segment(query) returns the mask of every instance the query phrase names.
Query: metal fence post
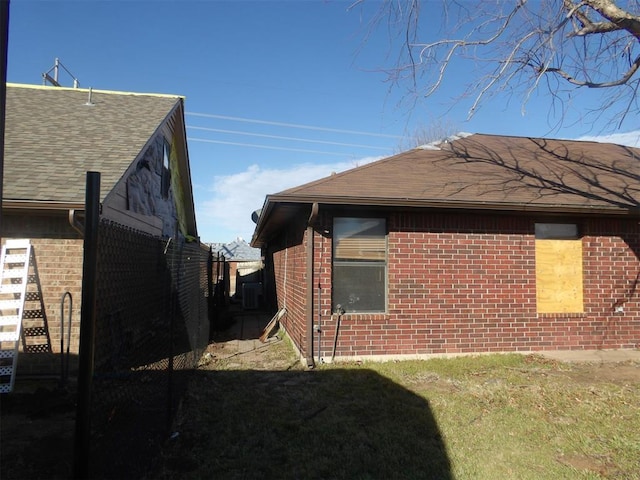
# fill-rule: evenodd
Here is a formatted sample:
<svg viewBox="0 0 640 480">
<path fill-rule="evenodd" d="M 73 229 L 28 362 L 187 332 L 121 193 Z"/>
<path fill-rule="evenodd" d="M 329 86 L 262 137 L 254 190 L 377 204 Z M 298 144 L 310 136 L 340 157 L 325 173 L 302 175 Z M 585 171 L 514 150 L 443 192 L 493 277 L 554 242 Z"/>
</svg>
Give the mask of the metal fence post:
<svg viewBox="0 0 640 480">
<path fill-rule="evenodd" d="M 9 12 L 10 14 L 9 0 L 0 0 L 0 37 L 2 40 L 2 46 L 0 49 L 0 240 L 3 234 L 2 225 L 2 212 L 3 182 L 4 160 L 5 127 L 6 93 L 7 61 L 9 33 Z"/>
<path fill-rule="evenodd" d="M 214 293 L 213 270 L 213 249 L 210 244 L 207 259 L 207 299 L 208 317 L 210 325 L 210 331 L 209 336 L 211 337 L 212 333 L 217 327 L 217 312 L 215 308 L 214 301 Z"/>
<path fill-rule="evenodd" d="M 176 271 L 175 262 L 176 255 L 180 254 L 180 250 L 176 250 L 177 246 L 178 237 L 176 228 L 172 249 L 168 252 L 171 257 L 170 263 L 169 288 L 169 334 L 167 374 L 167 400 L 166 423 L 167 432 L 170 433 L 172 419 L 173 397 L 174 348 L 175 334 L 176 303 L 178 299 L 179 291 L 179 283 L 178 285 L 179 273 Z M 173 287 L 173 279 L 176 278 L 176 288 Z"/>
<path fill-rule="evenodd" d="M 73 474 L 75 479 L 89 478 L 89 471 L 91 414 L 91 392 L 94 366 L 97 280 L 97 256 L 100 197 L 100 172 L 86 172 L 85 218 L 81 315 L 79 355 L 78 385 L 75 433 L 74 442 L 74 455 Z"/>
</svg>

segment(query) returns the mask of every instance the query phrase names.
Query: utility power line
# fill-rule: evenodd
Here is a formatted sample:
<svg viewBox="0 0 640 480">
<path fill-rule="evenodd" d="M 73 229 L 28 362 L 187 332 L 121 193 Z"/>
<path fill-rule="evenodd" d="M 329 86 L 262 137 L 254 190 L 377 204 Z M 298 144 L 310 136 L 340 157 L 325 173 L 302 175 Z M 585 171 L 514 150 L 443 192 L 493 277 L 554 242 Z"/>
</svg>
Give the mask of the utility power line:
<svg viewBox="0 0 640 480">
<path fill-rule="evenodd" d="M 270 121 L 222 115 L 191 112 L 185 112 L 185 115 L 195 116 L 207 118 L 211 118 L 234 121 L 241 122 L 285 127 L 312 130 L 346 134 L 380 137 L 397 139 L 401 139 L 404 137 L 395 135 L 349 130 L 332 128 L 288 123 L 274 121 Z"/>
<path fill-rule="evenodd" d="M 191 126 L 187 126 L 187 129 L 205 131 L 219 133 L 240 135 L 274 139 L 312 143 L 341 146 L 350 147 L 374 149 L 379 150 L 386 151 L 390 150 L 388 148 L 369 145 L 345 143 L 339 142 L 327 141 L 296 137 L 292 137 L 273 135 L 247 132 L 241 131 L 221 129 L 205 127 Z"/>
<path fill-rule="evenodd" d="M 190 137 L 186 140 L 191 141 L 229 145 L 235 146 L 259 148 L 275 150 L 279 150 L 296 152 L 307 153 L 330 155 L 345 157 L 349 155 L 344 153 L 330 152 L 302 149 L 284 147 L 280 147 L 264 145 L 224 141 Z"/>
</svg>

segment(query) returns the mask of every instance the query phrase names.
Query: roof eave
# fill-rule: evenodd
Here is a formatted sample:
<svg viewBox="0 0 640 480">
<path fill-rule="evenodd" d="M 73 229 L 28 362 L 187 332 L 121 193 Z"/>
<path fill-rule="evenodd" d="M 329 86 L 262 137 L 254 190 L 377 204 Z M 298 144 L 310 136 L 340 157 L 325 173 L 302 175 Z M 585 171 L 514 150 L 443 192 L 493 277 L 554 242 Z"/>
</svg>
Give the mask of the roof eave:
<svg viewBox="0 0 640 480">
<path fill-rule="evenodd" d="M 271 195 L 267 195 L 259 216 L 250 242 L 249 243 L 251 247 L 258 248 L 262 248 L 265 243 L 265 239 L 261 238 L 263 229 L 266 223 L 266 219 L 269 217 L 274 206 L 274 202 L 271 202 L 271 198 L 275 196 Z"/>
<path fill-rule="evenodd" d="M 569 215 L 573 214 L 608 215 L 621 216 L 640 215 L 640 207 L 604 206 L 587 206 L 560 204 L 553 204 L 467 201 L 435 200 L 367 197 L 317 196 L 293 195 L 275 195 L 267 196 L 251 242 L 252 247 L 261 247 L 268 239 L 262 238 L 262 234 L 271 214 L 278 204 L 295 204 L 306 205 L 316 203 L 323 205 L 334 205 L 372 207 L 410 208 L 424 208 L 466 210 L 481 210 L 490 211 L 540 213 Z"/>
<path fill-rule="evenodd" d="M 83 210 L 85 207 L 85 203 L 71 202 L 41 201 L 19 200 L 11 200 L 3 199 L 2 204 L 2 209 L 7 211 L 14 210 L 19 210 L 55 211 L 67 212 L 69 210 Z"/>
<path fill-rule="evenodd" d="M 186 203 L 188 217 L 188 229 L 192 232 L 194 236 L 198 236 L 196 212 L 195 209 L 195 202 L 193 194 L 193 188 L 191 175 L 191 171 L 185 120 L 184 115 L 185 106 L 183 97 L 181 97 L 172 112 L 172 115 L 176 115 L 176 126 L 174 132 L 180 135 L 180 139 L 184 152 L 184 170 L 181 175 L 183 182 L 183 191 L 187 193 L 188 199 L 185 199 Z"/>
<path fill-rule="evenodd" d="M 626 207 L 612 205 L 608 206 L 584 206 L 558 203 L 554 204 L 507 202 L 461 201 L 451 200 L 427 199 L 395 198 L 363 197 L 326 196 L 279 195 L 269 195 L 264 207 L 269 207 L 273 204 L 280 203 L 296 203 L 309 204 L 316 203 L 330 205 L 395 207 L 415 207 L 461 209 L 488 210 L 546 212 L 550 211 L 572 213 L 611 214 L 627 215 L 640 213 L 640 207 L 634 207 L 630 205 Z"/>
</svg>

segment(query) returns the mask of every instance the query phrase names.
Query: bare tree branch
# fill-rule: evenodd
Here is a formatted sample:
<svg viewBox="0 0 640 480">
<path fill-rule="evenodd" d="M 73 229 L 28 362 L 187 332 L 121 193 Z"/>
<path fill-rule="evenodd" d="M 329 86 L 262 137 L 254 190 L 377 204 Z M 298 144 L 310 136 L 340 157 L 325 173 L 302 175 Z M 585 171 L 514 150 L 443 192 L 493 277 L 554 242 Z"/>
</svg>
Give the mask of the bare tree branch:
<svg viewBox="0 0 640 480">
<path fill-rule="evenodd" d="M 592 82 L 585 80 L 579 80 L 573 77 L 562 69 L 552 67 L 540 68 L 539 70 L 541 74 L 550 73 L 554 73 L 560 76 L 573 85 L 584 86 L 591 88 L 609 88 L 626 84 L 635 74 L 640 67 L 640 57 L 636 57 L 632 65 L 623 76 L 616 80 L 609 82 Z"/>
<path fill-rule="evenodd" d="M 614 103 L 604 96 L 602 106 L 613 110 L 611 117 L 622 121 L 632 113 L 640 113 L 636 99 L 640 78 L 640 0 L 516 0 L 477 1 L 471 7 L 455 0 L 443 0 L 440 16 L 433 14 L 434 4 L 430 3 L 428 16 L 421 10 L 419 0 L 385 0 L 378 18 L 379 25 L 386 17 L 388 30 L 403 29 L 400 57 L 395 66 L 387 71 L 390 79 L 397 83 L 409 80 L 413 91 L 424 98 L 433 95 L 447 83 L 454 68 L 464 62 L 473 67 L 475 74 L 469 76 L 469 83 L 461 98 L 471 97 L 469 116 L 473 116 L 480 106 L 499 91 L 522 95 L 523 107 L 536 89 L 546 88 L 564 109 L 574 90 L 582 88 L 618 90 L 609 98 L 616 98 Z M 433 39 L 433 29 L 440 29 L 439 38 Z M 355 0 L 355 6 L 364 0 Z M 553 78 L 558 81 L 542 81 Z"/>
</svg>

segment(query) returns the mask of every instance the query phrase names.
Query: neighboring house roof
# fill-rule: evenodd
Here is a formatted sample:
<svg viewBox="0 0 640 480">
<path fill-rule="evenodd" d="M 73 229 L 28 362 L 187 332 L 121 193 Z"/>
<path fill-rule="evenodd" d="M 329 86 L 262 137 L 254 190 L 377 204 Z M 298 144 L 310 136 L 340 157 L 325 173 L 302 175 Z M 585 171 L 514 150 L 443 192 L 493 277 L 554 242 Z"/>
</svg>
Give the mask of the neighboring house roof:
<svg viewBox="0 0 640 480">
<path fill-rule="evenodd" d="M 242 238 L 238 238 L 230 243 L 222 244 L 212 244 L 212 249 L 217 252 L 223 255 L 226 261 L 257 261 L 261 259 L 261 249 L 253 248 Z"/>
<path fill-rule="evenodd" d="M 212 243 L 208 243 L 204 244 L 207 245 L 210 249 L 213 254 L 217 255 L 221 248 L 223 247 L 224 243 L 218 242 L 213 242 Z"/>
<path fill-rule="evenodd" d="M 178 108 L 182 108 L 182 97 L 171 95 L 140 94 L 26 85 L 8 84 L 6 96 L 5 149 L 3 204 L 31 203 L 35 206 L 80 208 L 84 205 L 86 171 L 97 171 L 101 173 L 101 202 L 111 190 L 164 121 Z"/>
<path fill-rule="evenodd" d="M 640 149 L 605 143 L 537 138 L 474 134 L 424 146 L 338 174 L 267 196 L 256 226 L 252 245 L 261 246 L 283 225 L 301 212 L 301 205 L 318 204 L 402 207 L 418 207 L 573 213 L 628 214 L 637 213 L 640 202 Z"/>
</svg>

